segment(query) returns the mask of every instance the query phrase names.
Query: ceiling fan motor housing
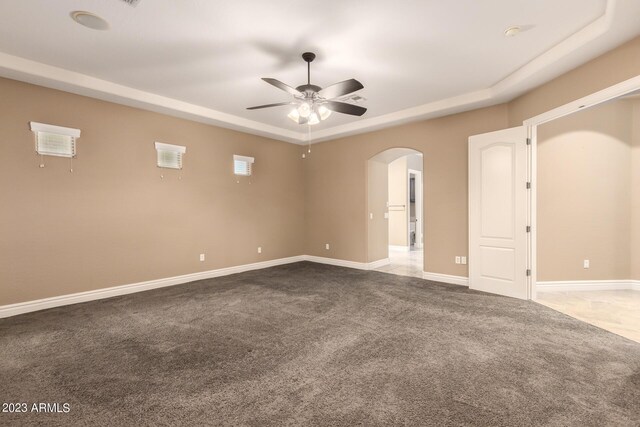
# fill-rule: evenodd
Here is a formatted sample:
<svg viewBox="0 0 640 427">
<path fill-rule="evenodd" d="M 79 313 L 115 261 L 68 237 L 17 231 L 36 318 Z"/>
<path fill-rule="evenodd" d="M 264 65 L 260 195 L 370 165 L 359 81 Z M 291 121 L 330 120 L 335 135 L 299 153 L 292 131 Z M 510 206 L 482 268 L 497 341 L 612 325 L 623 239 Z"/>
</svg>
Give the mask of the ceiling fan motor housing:
<svg viewBox="0 0 640 427">
<path fill-rule="evenodd" d="M 310 63 L 311 62 L 316 58 L 316 55 L 312 52 L 306 52 L 302 54 L 302 57 L 305 61 L 306 62 Z"/>
<path fill-rule="evenodd" d="M 306 85 L 301 85 L 295 88 L 299 91 L 306 94 L 307 96 L 311 94 L 319 92 L 322 88 L 316 85 L 308 84 L 304 84 Z"/>
</svg>

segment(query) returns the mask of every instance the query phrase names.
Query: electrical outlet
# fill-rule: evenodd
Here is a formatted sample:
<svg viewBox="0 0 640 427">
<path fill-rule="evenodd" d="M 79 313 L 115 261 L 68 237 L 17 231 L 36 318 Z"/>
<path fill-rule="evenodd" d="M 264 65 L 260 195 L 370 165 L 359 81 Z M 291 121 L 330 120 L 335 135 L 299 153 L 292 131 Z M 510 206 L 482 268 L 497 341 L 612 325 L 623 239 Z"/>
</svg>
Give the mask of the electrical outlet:
<svg viewBox="0 0 640 427">
<path fill-rule="evenodd" d="M 589 269 L 590 267 L 590 259 L 589 261 L 588 259 L 583 261 L 583 268 L 585 269 Z"/>
<path fill-rule="evenodd" d="M 461 264 L 466 265 L 467 263 L 467 258 L 466 256 L 462 256 L 461 259 Z"/>
<path fill-rule="evenodd" d="M 205 261 L 205 254 L 200 254 L 199 256 L 199 260 L 202 262 Z"/>
<path fill-rule="evenodd" d="M 257 251 L 259 254 L 262 253 L 262 247 L 258 247 L 257 250 Z"/>
<path fill-rule="evenodd" d="M 456 256 L 455 259 L 455 264 L 460 264 L 461 262 L 461 258 L 460 256 Z"/>
<path fill-rule="evenodd" d="M 386 212 L 384 214 L 384 219 L 389 219 L 389 214 L 390 213 Z"/>
<path fill-rule="evenodd" d="M 325 249 L 328 250 L 330 249 L 330 247 L 329 243 L 326 243 L 325 245 Z"/>
<path fill-rule="evenodd" d="M 370 219 L 373 219 L 374 216 L 373 213 L 370 213 L 369 216 Z"/>
</svg>

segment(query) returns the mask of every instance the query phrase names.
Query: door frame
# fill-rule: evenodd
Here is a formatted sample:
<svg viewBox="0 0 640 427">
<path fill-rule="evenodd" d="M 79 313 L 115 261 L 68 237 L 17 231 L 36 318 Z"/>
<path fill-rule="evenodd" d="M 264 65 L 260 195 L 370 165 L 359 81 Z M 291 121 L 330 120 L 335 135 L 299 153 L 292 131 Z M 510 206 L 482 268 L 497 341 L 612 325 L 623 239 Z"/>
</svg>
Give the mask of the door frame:
<svg viewBox="0 0 640 427">
<path fill-rule="evenodd" d="M 416 217 L 421 230 L 418 237 L 418 226 L 416 228 L 416 243 L 415 248 L 423 248 L 423 219 L 424 213 L 423 193 L 422 189 L 423 185 L 423 176 L 422 171 L 409 168 L 407 168 L 407 231 L 409 246 L 410 248 L 410 180 L 411 174 L 415 175 L 415 182 L 416 212 Z M 417 241 L 420 236 L 420 242 Z"/>
<path fill-rule="evenodd" d="M 529 193 L 528 211 L 529 215 L 529 222 L 533 231 L 529 233 L 528 260 L 531 271 L 529 295 L 530 299 L 536 300 L 537 294 L 537 126 L 579 111 L 611 100 L 635 91 L 640 90 L 640 75 L 611 86 L 528 119 L 523 121 L 523 125 L 527 127 L 527 132 L 530 143 L 528 147 L 528 174 L 532 189 Z"/>
</svg>

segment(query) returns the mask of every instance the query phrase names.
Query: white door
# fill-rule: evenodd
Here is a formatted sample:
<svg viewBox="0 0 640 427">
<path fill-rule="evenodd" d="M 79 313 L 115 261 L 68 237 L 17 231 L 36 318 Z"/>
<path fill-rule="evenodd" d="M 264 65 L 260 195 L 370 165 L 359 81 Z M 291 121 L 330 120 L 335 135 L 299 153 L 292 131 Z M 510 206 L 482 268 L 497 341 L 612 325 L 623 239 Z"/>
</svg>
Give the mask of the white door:
<svg viewBox="0 0 640 427">
<path fill-rule="evenodd" d="M 526 127 L 519 127 L 469 137 L 469 288 L 524 299 L 529 297 L 529 281 L 527 275 L 527 211 L 528 207 Z"/>
</svg>

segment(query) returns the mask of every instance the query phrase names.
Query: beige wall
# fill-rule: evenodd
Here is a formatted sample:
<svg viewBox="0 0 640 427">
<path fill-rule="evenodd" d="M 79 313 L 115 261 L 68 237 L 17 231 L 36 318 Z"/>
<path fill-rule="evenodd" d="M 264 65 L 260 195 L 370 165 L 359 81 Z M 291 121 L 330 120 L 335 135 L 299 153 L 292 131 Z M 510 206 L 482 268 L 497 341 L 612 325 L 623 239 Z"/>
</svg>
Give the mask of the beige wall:
<svg viewBox="0 0 640 427">
<path fill-rule="evenodd" d="M 538 281 L 585 280 L 622 280 L 630 278 L 631 248 L 631 147 L 632 103 L 624 100 L 604 104 L 553 121 L 538 127 L 538 231 Z M 582 262 L 590 259 L 590 269 L 584 269 Z"/>
<path fill-rule="evenodd" d="M 303 165 L 300 148 L 294 145 L 9 80 L 0 79 L 0 142 L 2 149 L 2 166 L 0 170 L 0 305 L 196 272 L 302 254 L 304 250 Z M 34 151 L 34 137 L 28 126 L 29 120 L 82 129 L 71 174 L 69 159 L 45 158 L 46 168 L 39 168 L 39 158 Z M 183 171 L 161 170 L 156 167 L 154 141 L 187 145 Z M 232 172 L 232 154 L 255 156 L 254 176 L 237 181 Z M 206 262 L 199 262 L 199 253 L 206 253 Z M 257 245 L 263 246 L 263 254 L 257 254 Z"/>
<path fill-rule="evenodd" d="M 631 166 L 631 256 L 630 260 L 631 266 L 631 279 L 636 280 L 640 280 L 640 99 L 636 99 L 633 103 L 632 118 L 632 143 Z"/>
<path fill-rule="evenodd" d="M 383 216 L 387 212 L 388 190 L 388 164 L 384 162 L 368 160 L 368 212 L 373 215 L 368 218 L 368 262 L 371 262 L 383 259 L 388 258 L 389 232 L 388 220 Z"/>
<path fill-rule="evenodd" d="M 522 120 L 640 74 L 640 37 L 506 104 L 409 124 L 317 144 L 305 162 L 300 160 L 301 148 L 289 144 L 25 84 L 0 78 L 0 142 L 3 148 L 0 195 L 0 305 L 304 253 L 362 262 L 368 261 L 367 159 L 390 147 L 409 147 L 424 153 L 425 271 L 466 277 L 467 267 L 454 264 L 453 257 L 467 253 L 467 137 L 520 124 Z M 30 120 L 82 128 L 74 174 L 68 173 L 68 159 L 47 159 L 47 167 L 40 170 L 27 124 Z M 153 140 L 188 145 L 182 180 L 175 171 L 166 172 L 162 181 L 154 162 Z M 238 183 L 230 173 L 231 154 L 255 155 L 255 177 Z M 631 261 L 637 277 L 638 243 Z M 637 166 L 633 169 L 634 194 L 638 194 Z M 198 254 L 207 253 L 207 262 L 199 263 Z M 265 249 L 261 256 L 255 252 L 259 244 Z M 325 243 L 331 243 L 331 250 L 324 250 Z M 632 156 L 637 165 L 637 147 Z"/>
<path fill-rule="evenodd" d="M 307 219 L 307 254 L 363 262 L 367 261 L 367 206 L 366 202 L 367 182 L 367 159 L 391 147 L 408 147 L 423 153 L 424 174 L 424 195 L 425 271 L 462 276 L 468 275 L 466 265 L 456 265 L 453 258 L 457 255 L 466 255 L 468 246 L 467 215 L 467 142 L 470 135 L 506 128 L 508 118 L 506 104 L 473 111 L 405 125 L 341 139 L 315 144 L 305 170 L 308 202 Z M 324 242 L 331 242 L 331 251 L 324 250 Z"/>
<path fill-rule="evenodd" d="M 408 161 L 408 157 L 405 156 L 395 160 L 389 164 L 388 169 L 389 218 L 388 222 L 389 226 L 389 245 L 396 246 L 408 246 L 408 220 L 407 216 L 408 204 L 407 194 L 408 190 L 408 177 L 407 173 Z"/>
<path fill-rule="evenodd" d="M 545 112 L 621 82 L 640 75 L 640 36 L 579 67 L 566 73 L 551 81 L 517 98 L 509 103 L 509 123 L 510 127 L 522 125 L 524 120 Z"/>
</svg>

